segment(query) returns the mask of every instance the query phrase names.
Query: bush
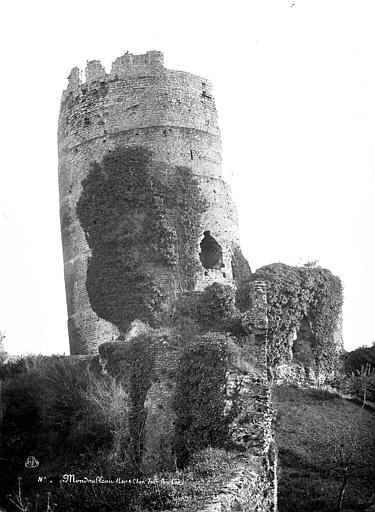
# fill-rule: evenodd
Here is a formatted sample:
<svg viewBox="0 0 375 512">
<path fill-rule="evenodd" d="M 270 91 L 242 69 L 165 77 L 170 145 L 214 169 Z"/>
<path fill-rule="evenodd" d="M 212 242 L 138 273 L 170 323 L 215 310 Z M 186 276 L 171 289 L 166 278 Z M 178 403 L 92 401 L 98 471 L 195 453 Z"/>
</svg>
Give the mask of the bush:
<svg viewBox="0 0 375 512">
<path fill-rule="evenodd" d="M 128 451 L 130 442 L 129 425 L 129 396 L 120 382 L 113 377 L 109 375 L 104 378 L 95 378 L 91 379 L 88 389 L 83 391 L 82 394 L 87 404 L 86 412 L 88 420 L 84 429 L 86 432 L 90 428 L 88 424 L 90 420 L 99 427 L 100 423 L 106 431 L 111 435 L 112 444 L 110 457 L 116 460 L 129 460 L 130 455 Z"/>
<path fill-rule="evenodd" d="M 82 454 L 90 452 L 95 453 L 99 449 L 109 452 L 109 457 L 124 457 L 127 452 L 128 436 L 127 426 L 128 402 L 126 393 L 112 377 L 98 378 L 87 368 L 87 362 L 64 357 L 52 356 L 27 358 L 20 360 L 6 369 L 8 377 L 2 382 L 4 407 L 2 433 L 1 458 L 7 460 L 6 468 L 2 464 L 1 477 L 4 487 L 3 492 L 8 492 L 16 476 L 22 475 L 25 489 L 32 484 L 30 471 L 25 470 L 24 462 L 28 454 L 33 454 L 41 463 L 41 468 L 51 474 L 64 472 Z M 39 469 L 32 472 L 37 474 Z"/>
</svg>

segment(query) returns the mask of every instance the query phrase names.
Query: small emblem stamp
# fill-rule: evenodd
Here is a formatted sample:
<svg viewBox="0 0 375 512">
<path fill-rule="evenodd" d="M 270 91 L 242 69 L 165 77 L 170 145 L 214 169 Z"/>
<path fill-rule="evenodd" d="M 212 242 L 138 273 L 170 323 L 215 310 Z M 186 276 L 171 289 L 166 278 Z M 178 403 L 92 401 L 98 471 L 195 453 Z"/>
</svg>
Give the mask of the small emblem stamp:
<svg viewBox="0 0 375 512">
<path fill-rule="evenodd" d="M 36 468 L 39 466 L 39 461 L 33 456 L 29 456 L 25 462 L 25 466 L 27 469 Z"/>
</svg>

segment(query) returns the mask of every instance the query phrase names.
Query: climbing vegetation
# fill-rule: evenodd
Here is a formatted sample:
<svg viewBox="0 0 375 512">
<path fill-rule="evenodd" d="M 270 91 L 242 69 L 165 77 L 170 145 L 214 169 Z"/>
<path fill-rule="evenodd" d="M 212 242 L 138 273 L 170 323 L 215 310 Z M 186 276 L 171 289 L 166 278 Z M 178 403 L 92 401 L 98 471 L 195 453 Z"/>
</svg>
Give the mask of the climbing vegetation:
<svg viewBox="0 0 375 512">
<path fill-rule="evenodd" d="M 228 441 L 229 431 L 224 412 L 225 406 L 225 387 L 228 352 L 228 344 L 227 337 L 218 333 L 209 333 L 205 335 L 195 337 L 185 348 L 180 358 L 176 384 L 177 388 L 175 398 L 175 410 L 177 414 L 175 448 L 178 464 L 183 465 L 187 462 L 190 455 L 206 447 L 223 447 Z"/>
<path fill-rule="evenodd" d="M 298 330 L 303 320 L 307 318 L 312 330 L 312 350 L 317 368 L 329 371 L 335 366 L 339 348 L 335 333 L 340 317 L 343 300 L 341 280 L 328 270 L 320 267 L 311 266 L 299 267 L 290 266 L 280 263 L 265 266 L 256 271 L 252 278 L 267 281 L 267 308 L 269 323 L 269 361 L 272 365 L 290 358 L 293 333 Z"/>
<path fill-rule="evenodd" d="M 77 214 L 92 253 L 89 261 L 86 285 L 92 308 L 99 316 L 117 325 L 123 331 L 135 317 L 156 326 L 163 317 L 163 300 L 165 292 L 155 277 L 155 270 L 170 271 L 177 283 L 185 290 L 193 287 L 198 262 L 195 253 L 200 231 L 200 218 L 206 207 L 190 169 L 176 166 L 170 173 L 159 173 L 152 161 L 152 152 L 142 147 L 122 147 L 106 154 L 100 163 L 92 162 L 88 176 L 82 181 L 82 192 L 77 205 Z"/>
</svg>

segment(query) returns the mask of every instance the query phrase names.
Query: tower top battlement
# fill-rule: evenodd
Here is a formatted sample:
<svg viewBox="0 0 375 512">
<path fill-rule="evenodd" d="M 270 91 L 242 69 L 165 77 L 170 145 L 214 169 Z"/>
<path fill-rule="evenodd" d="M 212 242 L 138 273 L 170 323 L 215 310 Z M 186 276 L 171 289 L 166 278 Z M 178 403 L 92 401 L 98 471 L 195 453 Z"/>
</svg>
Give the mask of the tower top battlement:
<svg viewBox="0 0 375 512">
<path fill-rule="evenodd" d="M 127 52 L 123 55 L 119 57 L 112 63 L 111 72 L 108 74 L 100 61 L 98 60 L 87 61 L 85 72 L 85 83 L 82 79 L 82 72 L 78 67 L 74 67 L 71 71 L 68 77 L 68 91 L 91 81 L 125 77 L 141 73 L 154 74 L 164 71 L 164 54 L 159 51 L 149 51 L 144 54 L 137 55 Z"/>
<path fill-rule="evenodd" d="M 164 75 L 167 73 L 174 73 L 196 78 L 202 85 L 207 94 L 212 94 L 212 85 L 209 80 L 192 74 L 187 72 L 171 70 L 164 67 L 164 56 L 163 52 L 154 50 L 138 55 L 127 52 L 123 55 L 115 59 L 111 66 L 111 70 L 108 74 L 100 60 L 95 60 L 87 61 L 84 73 L 77 67 L 73 67 L 68 77 L 68 86 L 63 95 L 63 99 L 66 93 L 79 90 L 81 86 L 88 85 L 97 82 L 106 82 L 121 79 L 151 76 Z"/>
</svg>

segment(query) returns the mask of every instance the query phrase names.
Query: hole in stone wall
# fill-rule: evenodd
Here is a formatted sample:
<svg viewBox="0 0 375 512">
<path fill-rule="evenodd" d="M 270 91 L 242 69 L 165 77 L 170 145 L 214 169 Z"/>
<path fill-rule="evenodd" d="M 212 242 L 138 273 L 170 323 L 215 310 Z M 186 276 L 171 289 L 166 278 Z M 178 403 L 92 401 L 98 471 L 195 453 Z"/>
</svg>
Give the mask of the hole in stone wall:
<svg viewBox="0 0 375 512">
<path fill-rule="evenodd" d="M 207 269 L 219 269 L 224 267 L 222 255 L 222 249 L 215 239 L 210 233 L 210 231 L 204 231 L 204 237 L 200 244 L 201 251 L 199 255 L 202 266 Z"/>
<path fill-rule="evenodd" d="M 206 87 L 206 84 L 204 83 L 202 83 L 202 97 L 205 98 L 209 99 L 213 98 L 207 93 Z"/>
</svg>

